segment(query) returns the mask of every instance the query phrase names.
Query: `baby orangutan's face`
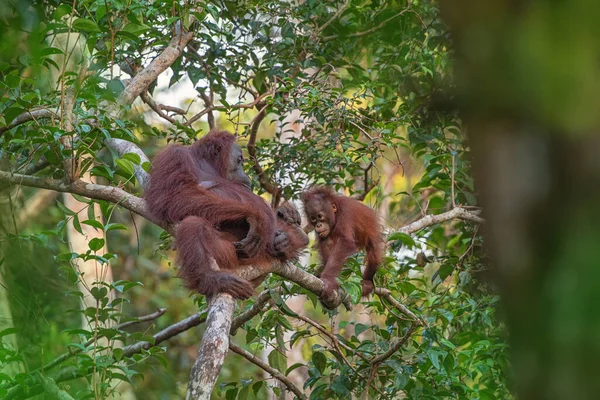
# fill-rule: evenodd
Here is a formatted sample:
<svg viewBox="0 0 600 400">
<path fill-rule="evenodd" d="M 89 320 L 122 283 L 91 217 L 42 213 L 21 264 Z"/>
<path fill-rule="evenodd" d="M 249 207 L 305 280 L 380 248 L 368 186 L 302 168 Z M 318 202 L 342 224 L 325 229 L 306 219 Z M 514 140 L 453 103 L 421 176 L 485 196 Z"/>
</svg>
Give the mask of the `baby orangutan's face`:
<svg viewBox="0 0 600 400">
<path fill-rule="evenodd" d="M 332 203 L 323 199 L 313 198 L 305 205 L 307 214 L 310 222 L 314 227 L 317 234 L 321 239 L 327 238 L 331 233 L 335 225 L 335 214 L 337 211 L 337 207 Z"/>
</svg>

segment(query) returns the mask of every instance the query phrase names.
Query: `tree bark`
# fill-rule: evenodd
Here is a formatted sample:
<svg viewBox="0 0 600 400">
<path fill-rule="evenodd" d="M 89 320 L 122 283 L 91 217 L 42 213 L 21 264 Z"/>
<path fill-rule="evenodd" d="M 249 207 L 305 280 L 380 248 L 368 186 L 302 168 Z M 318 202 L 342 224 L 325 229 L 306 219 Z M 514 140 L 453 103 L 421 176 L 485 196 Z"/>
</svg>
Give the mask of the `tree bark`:
<svg viewBox="0 0 600 400">
<path fill-rule="evenodd" d="M 224 359 L 228 352 L 229 346 L 229 337 L 235 303 L 233 297 L 228 294 L 219 294 L 210 300 L 206 325 L 206 329 L 201 342 L 197 357 L 191 370 L 186 397 L 187 400 L 210 400 L 213 388 L 219 376 Z"/>
</svg>

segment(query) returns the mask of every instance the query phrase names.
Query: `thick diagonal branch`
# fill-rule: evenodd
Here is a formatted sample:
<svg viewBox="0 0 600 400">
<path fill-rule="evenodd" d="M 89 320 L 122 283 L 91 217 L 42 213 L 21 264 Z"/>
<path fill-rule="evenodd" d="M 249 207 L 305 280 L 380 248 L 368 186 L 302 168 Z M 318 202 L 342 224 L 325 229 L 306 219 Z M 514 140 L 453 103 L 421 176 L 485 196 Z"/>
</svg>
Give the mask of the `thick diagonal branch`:
<svg viewBox="0 0 600 400">
<path fill-rule="evenodd" d="M 134 100 L 150 87 L 151 84 L 156 80 L 159 75 L 172 65 L 175 60 L 181 55 L 183 50 L 193 38 L 193 32 L 181 32 L 172 39 L 162 53 L 155 58 L 152 62 L 135 76 L 131 80 L 129 84 L 122 93 L 119 99 L 119 104 L 126 105 L 132 104 Z"/>
</svg>

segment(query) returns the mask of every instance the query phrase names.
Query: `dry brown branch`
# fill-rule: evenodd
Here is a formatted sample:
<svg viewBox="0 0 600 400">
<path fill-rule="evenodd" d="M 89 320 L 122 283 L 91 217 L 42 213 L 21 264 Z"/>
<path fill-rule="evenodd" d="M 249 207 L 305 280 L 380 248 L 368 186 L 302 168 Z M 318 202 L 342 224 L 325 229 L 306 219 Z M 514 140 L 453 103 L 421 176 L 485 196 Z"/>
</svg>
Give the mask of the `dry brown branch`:
<svg viewBox="0 0 600 400">
<path fill-rule="evenodd" d="M 227 111 L 239 109 L 250 109 L 256 106 L 269 95 L 272 95 L 269 91 L 257 97 L 253 102 L 247 103 L 235 104 L 228 107 L 224 106 L 216 106 L 212 105 L 207 107 L 203 110 L 188 120 L 185 125 L 189 126 L 198 120 L 203 116 L 212 112 L 213 111 Z"/>
<path fill-rule="evenodd" d="M 159 104 L 160 109 L 162 110 L 171 112 L 182 116 L 186 114 L 186 111 L 178 107 L 161 104 Z"/>
<path fill-rule="evenodd" d="M 123 356 L 127 357 L 140 352 L 143 350 L 147 350 L 153 346 L 160 344 L 162 342 L 203 323 L 207 319 L 200 314 L 195 314 L 165 328 L 153 335 L 153 342 L 143 341 L 137 342 L 129 346 L 123 347 Z"/>
<path fill-rule="evenodd" d="M 288 390 L 292 392 L 300 399 L 306 399 L 306 396 L 285 376 L 278 371 L 250 353 L 230 342 L 229 348 L 234 352 L 240 355 L 252 363 L 256 365 L 284 384 L 288 389 Z"/>
<path fill-rule="evenodd" d="M 213 101 L 212 96 L 208 96 L 204 91 L 205 90 L 198 90 L 198 91 L 202 98 L 206 107 L 206 110 L 208 110 L 207 115 L 208 113 L 207 118 L 209 126 L 211 130 L 215 128 L 215 120 L 213 112 L 212 113 Z"/>
<path fill-rule="evenodd" d="M 266 110 L 267 106 L 261 103 L 257 105 L 259 107 L 259 111 L 253 120 L 250 125 L 250 131 L 249 140 L 247 146 L 248 153 L 252 163 L 253 168 L 259 179 L 262 188 L 269 193 L 275 198 L 279 195 L 281 190 L 277 184 L 268 180 L 256 156 L 256 141 L 259 128 L 260 125 L 266 116 Z"/>
<path fill-rule="evenodd" d="M 177 120 L 167 114 L 163 112 L 163 109 L 161 105 L 157 104 L 147 91 L 145 91 L 140 94 L 140 97 L 144 103 L 145 103 L 162 118 L 174 125 L 178 124 Z"/>
</svg>

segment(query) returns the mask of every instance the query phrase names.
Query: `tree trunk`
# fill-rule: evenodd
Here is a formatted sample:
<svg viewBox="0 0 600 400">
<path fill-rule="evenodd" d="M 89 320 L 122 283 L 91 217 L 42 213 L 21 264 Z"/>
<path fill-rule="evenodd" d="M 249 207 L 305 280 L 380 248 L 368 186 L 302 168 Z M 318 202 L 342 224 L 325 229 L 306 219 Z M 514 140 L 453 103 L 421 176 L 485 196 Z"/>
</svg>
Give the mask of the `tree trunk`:
<svg viewBox="0 0 600 400">
<path fill-rule="evenodd" d="M 229 348 L 230 332 L 233 314 L 235 305 L 235 301 L 231 295 L 222 293 L 217 295 L 209 301 L 208 313 L 205 331 L 200 346 L 197 357 L 191 370 L 186 397 L 187 400 L 210 400 L 212 391 L 219 376 L 224 359 L 228 352 Z"/>
</svg>

